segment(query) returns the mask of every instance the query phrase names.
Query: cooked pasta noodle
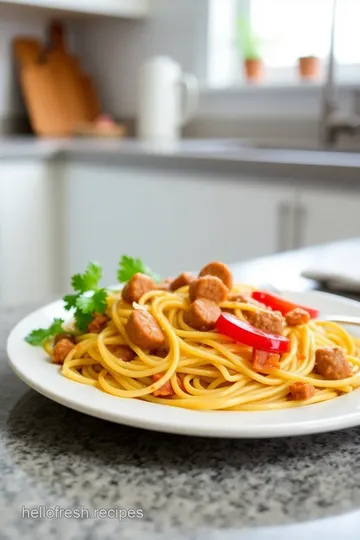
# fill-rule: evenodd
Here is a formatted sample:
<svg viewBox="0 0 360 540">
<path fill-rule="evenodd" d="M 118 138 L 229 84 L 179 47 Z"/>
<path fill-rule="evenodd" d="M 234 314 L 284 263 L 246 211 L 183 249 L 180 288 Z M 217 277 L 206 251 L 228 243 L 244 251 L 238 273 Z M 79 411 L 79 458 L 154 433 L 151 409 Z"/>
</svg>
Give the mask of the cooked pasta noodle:
<svg viewBox="0 0 360 540">
<path fill-rule="evenodd" d="M 284 335 L 290 339 L 290 351 L 281 355 L 279 367 L 272 368 L 266 373 L 257 372 L 252 365 L 252 348 L 232 340 L 216 330 L 206 331 L 195 330 L 186 324 L 184 316 L 190 304 L 187 285 L 174 292 L 153 290 L 144 294 L 136 304 L 131 305 L 122 301 L 121 292 L 115 292 L 108 297 L 108 324 L 99 334 L 86 334 L 77 338 L 77 345 L 67 356 L 62 367 L 62 375 L 76 382 L 94 386 L 100 390 L 121 398 L 139 398 L 150 402 L 197 410 L 222 410 L 245 411 L 276 410 L 317 403 L 335 398 L 341 394 L 350 392 L 360 386 L 359 367 L 359 340 L 353 337 L 343 328 L 335 323 L 312 320 L 305 324 L 285 327 Z M 159 357 L 153 351 L 143 350 L 135 345 L 127 334 L 125 326 L 132 312 L 137 309 L 146 310 L 153 315 L 165 334 L 168 352 L 165 357 Z M 314 371 L 316 349 L 323 347 L 342 347 L 351 366 L 351 376 L 339 380 L 326 380 Z M 246 314 L 252 311 L 262 312 L 267 309 L 240 300 L 230 301 L 220 302 L 220 308 L 236 315 L 240 319 L 246 321 Z M 315 387 L 315 394 L 305 401 L 289 399 L 289 387 L 294 382 L 309 383 Z M 135 358 L 131 361 L 125 361 L 112 354 L 110 345 L 127 345 L 135 352 Z M 167 397 L 160 397 L 152 394 L 170 380 L 174 395 Z M 251 289 L 244 285 L 232 286 L 232 293 L 246 293 Z"/>
</svg>

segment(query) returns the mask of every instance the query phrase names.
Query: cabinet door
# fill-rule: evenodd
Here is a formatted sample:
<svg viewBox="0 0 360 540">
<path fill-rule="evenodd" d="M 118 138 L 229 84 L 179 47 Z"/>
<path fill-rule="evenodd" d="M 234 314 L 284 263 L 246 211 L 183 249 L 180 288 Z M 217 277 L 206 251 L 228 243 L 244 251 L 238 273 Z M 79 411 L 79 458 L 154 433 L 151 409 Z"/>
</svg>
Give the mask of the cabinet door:
<svg viewBox="0 0 360 540">
<path fill-rule="evenodd" d="M 360 193 L 355 191 L 342 193 L 341 191 L 321 190 L 310 190 L 310 189 L 302 192 L 300 199 L 295 210 L 295 222 L 297 242 L 297 247 L 308 246 L 354 237 L 360 236 Z"/>
<path fill-rule="evenodd" d="M 66 235 L 65 243 L 67 250 L 67 276 L 80 270 L 92 259 L 98 259 L 104 265 L 104 282 L 114 282 L 119 257 L 123 253 L 142 258 L 162 275 L 172 275 L 184 269 L 197 269 L 210 260 L 219 259 L 229 263 L 271 254 L 283 249 L 289 249 L 292 238 L 291 221 L 292 189 L 269 183 L 259 183 L 252 179 L 220 177 L 202 173 L 181 174 L 180 172 L 113 167 L 88 164 L 68 164 L 64 172 L 65 183 Z"/>
<path fill-rule="evenodd" d="M 0 163 L 0 274 L 1 304 L 6 305 L 24 304 L 30 302 L 40 302 L 54 296 L 56 292 L 55 261 L 55 249 L 53 233 L 54 200 L 52 194 L 53 178 L 47 174 L 46 164 L 41 161 L 25 161 L 17 162 L 11 160 Z"/>
</svg>

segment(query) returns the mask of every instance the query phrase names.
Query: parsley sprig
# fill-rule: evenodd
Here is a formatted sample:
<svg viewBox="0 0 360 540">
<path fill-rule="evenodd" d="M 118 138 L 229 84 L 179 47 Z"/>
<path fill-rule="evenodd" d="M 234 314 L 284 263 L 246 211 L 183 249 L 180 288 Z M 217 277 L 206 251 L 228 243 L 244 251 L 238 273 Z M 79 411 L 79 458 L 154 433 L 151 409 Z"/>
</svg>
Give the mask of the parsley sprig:
<svg viewBox="0 0 360 540">
<path fill-rule="evenodd" d="M 71 278 L 71 283 L 75 293 L 67 295 L 63 298 L 66 311 L 73 311 L 75 320 L 76 328 L 81 332 L 86 332 L 89 324 L 93 319 L 96 312 L 102 314 L 106 311 L 107 305 L 107 289 L 99 287 L 99 283 L 102 277 L 102 267 L 95 261 L 89 263 L 83 274 L 76 274 Z M 118 282 L 123 283 L 128 282 L 135 273 L 142 273 L 148 275 L 157 283 L 161 280 L 160 276 L 155 273 L 140 259 L 123 255 L 120 260 L 117 274 Z M 41 346 L 49 339 L 64 331 L 63 327 L 64 321 L 57 317 L 47 329 L 41 328 L 32 331 L 25 339 L 29 344 L 36 346 Z"/>
<path fill-rule="evenodd" d="M 104 313 L 107 307 L 107 290 L 99 287 L 99 282 L 102 276 L 102 267 L 96 262 L 90 262 L 83 274 L 75 274 L 71 281 L 75 294 L 68 295 L 64 296 L 65 310 L 74 310 L 74 316 L 77 328 L 82 332 L 86 331 L 89 324 L 92 320 L 95 312 L 100 313 Z"/>
<path fill-rule="evenodd" d="M 139 258 L 134 258 L 124 255 L 120 259 L 117 275 L 118 280 L 120 283 L 124 283 L 130 280 L 133 275 L 137 273 L 142 273 L 147 275 L 151 277 L 155 282 L 159 282 L 161 279 L 159 275 L 155 273 Z"/>
<path fill-rule="evenodd" d="M 107 307 L 107 290 L 99 287 L 99 282 L 102 276 L 102 267 L 96 262 L 90 262 L 83 274 L 75 274 L 71 281 L 75 294 L 71 294 L 64 296 L 65 310 L 74 310 L 74 316 L 77 329 L 81 332 L 86 332 L 89 324 L 93 320 L 95 312 L 100 313 L 104 313 Z M 57 317 L 47 329 L 42 328 L 34 330 L 25 338 L 26 342 L 34 346 L 40 346 L 44 344 L 46 340 L 52 338 L 58 334 L 64 332 L 63 326 L 64 320 Z"/>
<path fill-rule="evenodd" d="M 28 334 L 25 338 L 26 342 L 33 346 L 42 346 L 47 340 L 64 331 L 62 326 L 65 320 L 56 317 L 48 328 L 42 328 L 34 330 Z"/>
</svg>

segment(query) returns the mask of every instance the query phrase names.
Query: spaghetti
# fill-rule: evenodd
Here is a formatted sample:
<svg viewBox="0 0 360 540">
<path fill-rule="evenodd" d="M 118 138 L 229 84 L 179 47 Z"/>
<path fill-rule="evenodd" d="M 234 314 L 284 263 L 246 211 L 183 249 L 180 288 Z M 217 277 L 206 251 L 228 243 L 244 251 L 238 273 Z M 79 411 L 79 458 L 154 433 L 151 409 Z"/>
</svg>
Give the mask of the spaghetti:
<svg viewBox="0 0 360 540">
<path fill-rule="evenodd" d="M 315 320 L 292 326 L 284 325 L 283 334 L 289 341 L 289 350 L 280 356 L 278 364 L 264 372 L 254 369 L 253 357 L 254 348 L 238 342 L 219 332 L 217 328 L 203 331 L 189 326 L 187 314 L 193 300 L 189 296 L 190 285 L 185 285 L 174 291 L 155 288 L 141 295 L 138 301 L 131 304 L 124 300 L 122 291 L 112 292 L 107 298 L 107 324 L 99 333 L 89 332 L 76 336 L 76 344 L 66 356 L 62 366 L 62 374 L 73 381 L 93 386 L 109 394 L 122 398 L 136 398 L 155 403 L 196 410 L 220 410 L 251 411 L 284 409 L 322 402 L 352 391 L 360 385 L 359 368 L 359 340 L 353 337 L 342 327 L 334 323 Z M 127 330 L 130 317 L 136 310 L 144 310 L 153 317 L 165 336 L 166 349 L 161 351 L 143 349 L 132 341 Z M 247 323 L 252 313 L 262 314 L 271 312 L 266 306 L 248 300 L 253 291 L 247 285 L 231 285 L 227 298 L 217 304 L 223 313 L 231 313 L 238 319 Z M 350 370 L 345 378 L 326 378 L 316 370 L 316 354 L 319 349 L 330 350 L 340 348 Z M 315 390 L 309 399 L 291 399 L 290 388 L 295 382 L 310 385 Z M 134 358 L 129 362 L 115 354 L 118 346 L 130 348 Z M 45 348 L 51 356 L 52 350 L 51 341 L 46 341 Z M 170 388 L 171 392 L 161 392 L 165 388 Z"/>
</svg>

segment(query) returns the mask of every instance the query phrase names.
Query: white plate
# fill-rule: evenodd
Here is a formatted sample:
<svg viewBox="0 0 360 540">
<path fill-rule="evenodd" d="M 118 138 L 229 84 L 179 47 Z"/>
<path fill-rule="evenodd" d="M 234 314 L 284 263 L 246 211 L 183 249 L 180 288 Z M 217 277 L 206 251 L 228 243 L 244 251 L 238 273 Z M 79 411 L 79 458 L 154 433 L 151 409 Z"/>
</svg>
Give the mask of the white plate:
<svg viewBox="0 0 360 540">
<path fill-rule="evenodd" d="M 201 436 L 241 438 L 263 438 L 300 435 L 323 432 L 356 426 L 360 424 L 360 390 L 323 403 L 298 408 L 279 411 L 249 412 L 228 412 L 224 411 L 210 412 L 193 411 L 131 399 L 116 398 L 92 387 L 74 382 L 62 376 L 58 366 L 51 364 L 42 349 L 30 346 L 23 339 L 34 328 L 48 326 L 53 317 L 66 317 L 61 300 L 43 308 L 26 317 L 14 328 L 9 337 L 7 347 L 10 364 L 17 375 L 36 391 L 61 404 L 90 415 L 122 424 L 164 432 Z M 284 296 L 294 301 L 320 309 L 322 315 L 329 314 L 336 314 L 360 316 L 360 303 L 325 293 L 310 291 L 305 293 L 284 292 Z"/>
</svg>

